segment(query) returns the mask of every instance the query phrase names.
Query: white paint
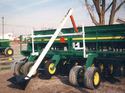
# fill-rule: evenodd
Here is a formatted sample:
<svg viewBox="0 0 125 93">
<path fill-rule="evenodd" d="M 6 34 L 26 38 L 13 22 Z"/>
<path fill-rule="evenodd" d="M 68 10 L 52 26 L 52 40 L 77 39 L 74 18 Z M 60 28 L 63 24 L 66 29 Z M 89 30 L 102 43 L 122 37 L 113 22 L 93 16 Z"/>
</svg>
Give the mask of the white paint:
<svg viewBox="0 0 125 93">
<path fill-rule="evenodd" d="M 85 35 L 84 24 L 82 27 L 83 39 L 83 57 L 86 58 L 87 58 L 86 50 L 85 39 Z"/>
<path fill-rule="evenodd" d="M 64 34 L 62 33 L 57 36 L 76 36 L 74 35 L 78 36 L 76 35 L 82 35 L 82 33 L 80 32 L 78 33 L 72 33 Z M 46 37 L 52 37 L 54 35 L 52 34 L 48 35 L 38 35 L 30 36 L 35 38 Z"/>
</svg>

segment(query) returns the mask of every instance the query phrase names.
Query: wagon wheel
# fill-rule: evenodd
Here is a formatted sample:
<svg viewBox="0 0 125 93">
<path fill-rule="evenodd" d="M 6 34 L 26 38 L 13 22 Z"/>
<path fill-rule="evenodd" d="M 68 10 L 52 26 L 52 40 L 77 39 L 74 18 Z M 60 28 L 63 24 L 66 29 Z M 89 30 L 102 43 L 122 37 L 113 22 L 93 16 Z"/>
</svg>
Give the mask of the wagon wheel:
<svg viewBox="0 0 125 93">
<path fill-rule="evenodd" d="M 76 86 L 83 85 L 84 75 L 84 70 L 82 66 L 76 66 L 72 67 L 72 69 L 70 70 L 69 77 L 69 81 L 72 85 Z"/>
<path fill-rule="evenodd" d="M 56 72 L 56 68 L 54 63 L 50 60 L 46 60 L 45 63 L 44 67 L 45 71 L 45 75 L 48 79 L 52 77 L 50 76 L 53 76 Z"/>
<path fill-rule="evenodd" d="M 110 73 L 112 76 L 114 68 L 113 64 L 110 64 Z"/>
<path fill-rule="evenodd" d="M 113 76 L 117 77 L 121 76 L 121 66 L 118 64 L 114 64 L 114 68 L 116 69 L 113 69 Z"/>
<path fill-rule="evenodd" d="M 14 75 L 24 75 L 24 71 L 23 68 L 24 64 L 29 60 L 26 58 L 23 59 L 19 61 L 21 62 L 17 62 L 13 65 L 14 67 Z"/>
<path fill-rule="evenodd" d="M 22 62 L 16 62 L 14 66 L 14 75 L 24 75 L 23 70 L 23 68 L 22 68 L 25 63 L 24 61 Z"/>
<path fill-rule="evenodd" d="M 26 62 L 23 67 L 24 75 L 27 75 L 34 64 L 33 62 Z M 37 73 L 37 71 L 33 73 L 33 75 L 34 77 Z"/>
<path fill-rule="evenodd" d="M 98 87 L 100 85 L 101 79 L 99 70 L 95 67 L 88 67 L 86 71 L 85 70 L 84 79 L 84 84 L 87 88 L 94 89 Z"/>
<path fill-rule="evenodd" d="M 5 56 L 12 56 L 14 52 L 12 48 L 9 47 L 5 49 L 4 52 Z"/>
<path fill-rule="evenodd" d="M 98 63 L 95 65 L 96 69 L 97 67 L 100 72 L 100 75 L 102 79 L 104 75 L 104 68 L 105 68 L 104 64 L 100 62 L 101 63 Z"/>
<path fill-rule="evenodd" d="M 125 77 L 125 65 L 123 65 L 123 77 Z"/>
<path fill-rule="evenodd" d="M 58 63 L 57 68 L 58 70 L 55 72 L 61 75 L 66 75 L 67 74 L 68 76 L 67 72 L 68 74 L 68 69 L 66 69 L 67 67 L 67 61 L 66 60 L 62 60 Z M 65 71 L 64 72 L 64 70 L 65 70 Z"/>
</svg>

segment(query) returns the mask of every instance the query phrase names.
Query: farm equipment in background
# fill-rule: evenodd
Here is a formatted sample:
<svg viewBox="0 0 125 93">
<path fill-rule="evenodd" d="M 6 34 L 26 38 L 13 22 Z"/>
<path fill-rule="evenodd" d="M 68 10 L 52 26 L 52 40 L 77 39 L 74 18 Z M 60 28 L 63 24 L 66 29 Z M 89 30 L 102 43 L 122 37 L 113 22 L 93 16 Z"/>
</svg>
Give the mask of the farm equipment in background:
<svg viewBox="0 0 125 93">
<path fill-rule="evenodd" d="M 57 74 L 69 76 L 69 80 L 71 84 L 75 86 L 79 86 L 83 85 L 88 88 L 93 89 L 97 88 L 100 84 L 102 78 L 112 77 L 125 76 L 125 24 L 106 25 L 102 26 L 95 26 L 79 27 L 77 28 L 71 15 L 72 11 L 73 10 L 69 10 L 69 11 L 61 23 L 61 24 L 57 30 L 55 29 L 36 31 L 32 34 L 30 41 L 27 45 L 27 50 L 22 50 L 21 53 L 25 58 L 19 62 L 16 63 L 14 67 L 14 77 L 10 78 L 8 81 L 20 86 L 24 89 L 31 78 L 31 77 L 35 75 L 39 72 L 42 76 L 47 76 L 45 77 L 50 78 L 54 75 Z M 62 28 L 64 24 L 68 17 L 70 17 L 74 28 Z"/>
<path fill-rule="evenodd" d="M 0 55 L 3 55 L 7 57 L 12 56 L 13 56 L 14 51 L 13 50 L 10 46 L 10 40 L 6 39 L 0 39 Z"/>
</svg>

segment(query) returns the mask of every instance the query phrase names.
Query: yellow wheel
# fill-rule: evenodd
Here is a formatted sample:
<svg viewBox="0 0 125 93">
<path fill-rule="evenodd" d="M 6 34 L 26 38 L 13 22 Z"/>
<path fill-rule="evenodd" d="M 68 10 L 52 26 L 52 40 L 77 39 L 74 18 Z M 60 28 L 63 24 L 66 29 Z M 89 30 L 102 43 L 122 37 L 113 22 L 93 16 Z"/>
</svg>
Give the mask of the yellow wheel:
<svg viewBox="0 0 125 93">
<path fill-rule="evenodd" d="M 98 87 L 100 85 L 101 79 L 99 70 L 95 67 L 88 67 L 85 72 L 84 77 L 84 84 L 87 88 L 94 89 Z"/>
<path fill-rule="evenodd" d="M 95 72 L 94 75 L 94 84 L 95 86 L 99 84 L 100 80 L 100 76 L 98 72 Z"/>
<path fill-rule="evenodd" d="M 4 51 L 5 56 L 12 56 L 13 54 L 13 49 L 8 47 L 8 49 L 7 47 Z"/>
<path fill-rule="evenodd" d="M 56 68 L 54 63 L 50 60 L 46 60 L 45 63 L 45 68 L 44 66 L 45 72 L 45 77 L 48 79 L 50 79 L 52 75 L 53 76 L 56 72 Z"/>
<path fill-rule="evenodd" d="M 56 70 L 55 64 L 54 63 L 50 63 L 50 66 L 49 64 L 48 70 L 51 75 L 55 74 Z"/>
<path fill-rule="evenodd" d="M 7 51 L 10 56 L 13 52 L 12 51 L 12 50 L 9 50 Z"/>
<path fill-rule="evenodd" d="M 13 58 L 9 57 L 8 60 L 10 62 L 12 62 Z"/>
</svg>

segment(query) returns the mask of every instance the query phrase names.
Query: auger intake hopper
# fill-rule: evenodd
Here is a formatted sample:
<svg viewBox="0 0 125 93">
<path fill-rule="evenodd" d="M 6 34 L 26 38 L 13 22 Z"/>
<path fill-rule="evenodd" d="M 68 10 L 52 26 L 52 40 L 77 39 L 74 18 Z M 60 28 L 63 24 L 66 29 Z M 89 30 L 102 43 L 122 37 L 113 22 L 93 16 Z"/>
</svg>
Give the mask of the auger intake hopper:
<svg viewBox="0 0 125 93">
<path fill-rule="evenodd" d="M 16 88 L 20 89 L 25 90 L 25 89 L 27 86 L 30 80 L 31 79 L 25 79 L 25 77 L 23 76 L 18 76 L 16 75 L 12 77 L 7 80 L 8 81 L 12 83 L 12 86 L 13 84 Z"/>
</svg>

